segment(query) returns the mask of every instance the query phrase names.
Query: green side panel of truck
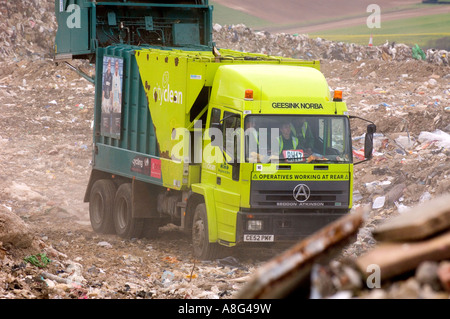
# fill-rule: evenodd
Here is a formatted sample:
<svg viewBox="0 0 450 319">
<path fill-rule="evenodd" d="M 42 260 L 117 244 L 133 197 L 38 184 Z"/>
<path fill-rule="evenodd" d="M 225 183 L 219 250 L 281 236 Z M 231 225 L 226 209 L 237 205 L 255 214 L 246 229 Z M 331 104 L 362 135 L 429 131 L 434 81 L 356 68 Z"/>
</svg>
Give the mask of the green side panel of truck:
<svg viewBox="0 0 450 319">
<path fill-rule="evenodd" d="M 93 168 L 113 174 L 118 174 L 125 177 L 135 177 L 140 180 L 162 185 L 162 178 L 159 171 L 152 171 L 151 163 L 159 159 L 159 151 L 152 118 L 148 111 L 147 98 L 143 89 L 138 68 L 135 59 L 134 52 L 136 48 L 125 45 L 97 49 L 96 62 L 97 67 L 95 80 L 96 92 L 95 96 L 94 129 L 94 155 Z M 104 90 L 102 86 L 106 71 L 107 64 L 110 59 L 114 61 L 120 61 L 123 69 L 122 80 L 122 107 L 120 113 L 115 116 L 106 111 L 102 104 L 106 104 L 102 98 Z M 114 128 L 109 125 L 114 120 L 118 124 L 113 135 Z"/>
</svg>

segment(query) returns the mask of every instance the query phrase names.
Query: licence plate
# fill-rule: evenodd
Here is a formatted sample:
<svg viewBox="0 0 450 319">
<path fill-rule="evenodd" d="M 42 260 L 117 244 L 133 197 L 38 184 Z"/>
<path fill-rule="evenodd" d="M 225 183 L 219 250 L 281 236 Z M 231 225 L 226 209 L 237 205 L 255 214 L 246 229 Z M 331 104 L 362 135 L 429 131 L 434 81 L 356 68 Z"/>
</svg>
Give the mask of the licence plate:
<svg viewBox="0 0 450 319">
<path fill-rule="evenodd" d="M 273 242 L 274 240 L 274 235 L 258 235 L 254 234 L 252 235 L 244 235 L 244 242 Z"/>
</svg>

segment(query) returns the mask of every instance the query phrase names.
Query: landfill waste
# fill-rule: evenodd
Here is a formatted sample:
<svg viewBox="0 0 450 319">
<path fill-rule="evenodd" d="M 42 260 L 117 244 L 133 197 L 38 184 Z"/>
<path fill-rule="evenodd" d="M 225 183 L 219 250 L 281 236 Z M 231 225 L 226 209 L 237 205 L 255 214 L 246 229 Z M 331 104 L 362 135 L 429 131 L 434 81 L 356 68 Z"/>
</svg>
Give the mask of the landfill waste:
<svg viewBox="0 0 450 319">
<path fill-rule="evenodd" d="M 56 19 L 54 13 L 55 1 L 41 0 L 28 1 L 22 0 L 14 1 L 2 1 L 0 4 L 1 9 L 0 14 L 0 60 L 8 58 L 19 60 L 25 57 L 31 59 L 39 59 L 52 56 L 54 39 L 56 28 Z"/>
<path fill-rule="evenodd" d="M 383 207 L 385 203 L 385 197 L 383 196 L 382 196 L 375 198 L 375 199 L 372 206 L 373 209 L 379 209 Z"/>
<path fill-rule="evenodd" d="M 417 44 L 413 46 L 412 51 L 412 56 L 414 59 L 421 60 L 426 60 L 426 55 L 422 49 L 421 49 Z"/>
<path fill-rule="evenodd" d="M 40 268 L 45 268 L 51 261 L 46 255 L 45 253 L 40 253 L 42 254 L 31 255 L 24 258 L 24 262 L 25 261 L 31 264 Z"/>
<path fill-rule="evenodd" d="M 341 42 L 336 42 L 316 37 L 310 37 L 306 34 L 271 33 L 266 31 L 255 31 L 244 24 L 228 25 L 213 24 L 213 38 L 219 48 L 227 48 L 247 52 L 261 53 L 271 55 L 299 58 L 307 60 L 322 59 L 347 61 L 347 62 L 373 59 L 387 61 L 405 61 L 411 59 L 417 59 L 440 65 L 449 65 L 448 50 L 427 49 L 425 53 L 418 45 L 411 47 L 406 45 L 388 41 L 382 45 L 374 46 L 367 46 Z M 56 33 L 57 25 L 54 10 L 55 1 L 49 0 L 35 0 L 31 2 L 24 0 L 0 2 L 2 9 L 0 12 L 1 22 L 0 27 L 0 59 L 18 61 L 24 58 L 33 59 L 52 58 L 54 50 L 54 37 Z"/>
<path fill-rule="evenodd" d="M 0 37 L 0 148 L 0 259 L 0 298 L 5 299 L 164 299 L 230 299 L 239 293 L 256 271 L 281 252 L 279 248 L 237 247 L 221 259 L 203 262 L 192 259 L 190 239 L 173 226 L 161 227 L 159 238 L 123 240 L 111 234 L 95 234 L 90 225 L 88 207 L 83 201 L 91 165 L 94 86 L 65 66 L 51 61 L 55 23 L 53 16 L 54 1 L 6 1 L 8 12 L 1 10 Z M 367 290 L 366 281 L 354 275 L 359 271 L 343 260 L 354 260 L 373 250 L 379 244 L 373 233 L 377 226 L 397 216 L 405 216 L 422 200 L 426 204 L 450 191 L 450 151 L 448 144 L 450 129 L 450 70 L 447 51 L 426 49 L 426 61 L 412 58 L 412 48 L 398 43 L 371 47 L 334 42 L 305 35 L 278 34 L 252 30 L 242 25 L 214 26 L 213 37 L 218 47 L 308 59 L 320 59 L 321 69 L 328 81 L 330 90 L 341 88 L 350 113 L 369 119 L 377 125 L 374 143 L 373 160 L 354 165 L 354 209 L 369 206 L 368 214 L 352 242 L 340 250 L 330 264 L 311 267 L 316 283 L 313 298 L 400 298 L 405 296 L 418 297 L 447 297 L 450 289 L 450 259 L 417 266 L 418 279 L 413 278 L 406 282 L 391 281 L 380 289 Z M 364 135 L 366 124 L 352 118 L 353 162 L 359 162 L 358 155 L 364 154 Z M 24 257 L 45 254 L 51 261 L 44 269 L 24 261 Z M 94 74 L 94 66 L 85 61 L 73 61 L 73 65 L 82 67 L 88 74 Z M 377 197 L 385 197 L 384 205 L 378 209 L 371 208 Z M 433 290 L 437 281 L 446 288 L 445 292 Z M 339 274 L 339 280 L 328 280 L 330 275 Z M 320 285 L 335 294 L 324 293 Z M 336 286 L 326 286 L 326 280 Z"/>
<path fill-rule="evenodd" d="M 448 66 L 449 64 L 448 51 L 444 50 L 428 49 L 424 51 L 417 44 L 411 47 L 407 45 L 399 43 L 386 41 L 386 43 L 376 46 L 367 46 L 350 43 L 332 41 L 317 37 L 311 37 L 305 34 L 272 33 L 265 31 L 256 31 L 248 27 L 244 24 L 226 25 L 221 25 L 215 24 L 213 28 L 213 37 L 219 48 L 228 48 L 246 52 L 255 52 L 269 55 L 291 57 L 307 60 L 337 60 L 351 62 L 356 62 L 366 60 L 401 61 L 407 61 L 412 59 L 424 61 L 434 64 Z"/>
<path fill-rule="evenodd" d="M 420 133 L 419 137 L 418 135 L 418 140 L 422 143 L 436 143 L 436 145 L 445 149 L 450 149 L 450 134 L 447 133 L 440 130 L 437 130 L 433 132 L 427 132 L 425 131 Z"/>
<path fill-rule="evenodd" d="M 259 268 L 237 296 L 239 298 L 278 298 L 301 297 L 314 299 L 325 298 L 335 299 L 364 298 L 383 298 L 448 299 L 450 295 L 449 275 L 450 241 L 450 193 L 413 207 L 409 212 L 382 223 L 371 232 L 378 241 L 374 248 L 359 256 L 352 258 L 335 258 L 330 261 L 324 257 L 326 252 L 340 241 L 328 242 L 329 233 L 339 234 L 341 240 L 350 235 L 350 225 L 347 234 L 337 229 L 337 225 L 347 222 L 344 217 L 294 246 L 282 254 L 275 257 Z M 313 261 L 308 263 L 310 256 L 301 249 L 316 240 L 326 243 Z"/>
</svg>

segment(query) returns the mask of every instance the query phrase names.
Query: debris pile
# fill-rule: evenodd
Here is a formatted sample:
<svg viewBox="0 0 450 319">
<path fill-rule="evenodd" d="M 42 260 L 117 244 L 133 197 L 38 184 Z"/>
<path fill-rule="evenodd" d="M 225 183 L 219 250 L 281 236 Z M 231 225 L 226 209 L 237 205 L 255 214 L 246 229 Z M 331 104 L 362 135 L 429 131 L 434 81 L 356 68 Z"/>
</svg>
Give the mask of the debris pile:
<svg viewBox="0 0 450 319">
<path fill-rule="evenodd" d="M 199 262 L 189 256 L 185 238 L 176 243 L 174 239 L 160 239 L 171 245 L 178 245 L 178 249 L 186 251 L 184 255 L 178 251 L 162 249 L 160 243 L 154 241 L 138 240 L 123 241 L 111 236 L 107 241 L 102 238 L 92 237 L 89 231 L 73 231 L 63 230 L 64 226 L 51 225 L 63 233 L 62 238 L 54 241 L 40 234 L 39 228 L 35 229 L 30 227 L 16 215 L 3 206 L 0 207 L 0 299 L 194 299 L 209 299 L 230 298 L 233 292 L 240 288 L 254 270 L 254 266 L 245 266 L 232 256 L 214 261 Z M 41 220 L 45 214 L 36 213 L 31 219 Z M 52 215 L 53 222 L 58 223 L 58 217 Z"/>
<path fill-rule="evenodd" d="M 267 298 L 283 298 L 295 296 L 315 299 L 324 298 L 346 299 L 350 298 L 419 299 L 448 299 L 450 295 L 450 227 L 450 194 L 446 194 L 410 209 L 402 215 L 383 222 L 371 232 L 378 242 L 376 246 L 364 254 L 354 258 L 339 257 L 331 258 L 334 246 L 342 245 L 346 238 L 354 235 L 354 227 L 361 223 L 350 222 L 360 219 L 362 211 L 356 212 L 333 223 L 273 259 L 258 269 L 248 282 L 235 297 L 244 299 Z M 341 230 L 346 225 L 346 231 Z M 364 211 L 368 211 L 367 206 Z"/>
<path fill-rule="evenodd" d="M 421 204 L 405 211 L 400 215 L 380 223 L 372 232 L 377 244 L 370 250 L 358 257 L 336 260 L 325 266 L 316 264 L 312 272 L 312 289 L 313 297 L 320 298 L 348 298 L 352 297 L 394 299 L 404 298 L 409 299 L 448 299 L 450 295 L 450 227 L 450 194 L 446 194 Z"/>
<path fill-rule="evenodd" d="M 311 38 L 306 34 L 295 34 L 279 33 L 273 34 L 266 31 L 255 31 L 243 24 L 222 26 L 214 23 L 213 30 L 213 39 L 217 44 L 219 48 L 225 48 L 248 52 L 261 53 L 276 56 L 292 57 L 308 60 L 337 60 L 349 62 L 372 59 L 388 61 L 405 61 L 411 59 L 425 60 L 436 65 L 449 65 L 449 52 L 442 50 L 429 49 L 425 52 L 417 47 L 410 47 L 404 44 L 391 43 L 387 42 L 382 45 L 369 47 L 352 43 L 336 42 L 320 38 Z M 10 1 L 0 0 L 0 60 L 19 60 L 24 58 L 39 59 L 52 57 L 54 50 L 54 39 L 57 27 L 54 11 L 55 2 L 51 0 L 38 0 L 28 1 L 24 0 Z"/>
<path fill-rule="evenodd" d="M 12 59 L 19 60 L 24 58 L 33 59 L 38 59 L 52 56 L 57 25 L 54 10 L 55 1 L 45 0 L 32 0 L 34 1 L 20 0 L 10 1 L 2 0 L 0 3 L 0 60 L 8 60 Z"/>
<path fill-rule="evenodd" d="M 449 162 L 450 150 L 450 134 L 438 129 L 432 132 L 422 131 L 418 135 L 406 132 L 385 134 L 379 133 L 375 136 L 375 148 L 372 167 L 368 168 L 364 167 L 357 174 L 361 176 L 362 184 L 355 187 L 354 200 L 355 204 L 364 204 L 371 199 L 372 209 L 376 211 L 382 209 L 389 213 L 396 211 L 402 212 L 411 206 L 445 193 L 450 189 L 450 181 L 446 177 L 450 176 L 450 166 Z M 354 152 L 358 155 L 364 149 L 360 140 L 356 140 L 354 144 L 355 148 Z"/>
<path fill-rule="evenodd" d="M 390 43 L 388 41 L 382 45 L 369 47 L 352 43 L 336 42 L 316 37 L 312 38 L 305 34 L 292 34 L 280 33 L 272 34 L 266 31 L 254 31 L 243 24 L 233 25 L 223 25 L 215 24 L 213 28 L 213 38 L 219 48 L 226 48 L 233 49 L 245 52 L 253 52 L 276 56 L 280 56 L 298 58 L 308 60 L 337 60 L 349 62 L 374 59 L 388 61 L 405 61 L 411 59 L 425 60 L 431 63 L 439 65 L 449 65 L 449 52 L 441 50 L 428 49 L 425 54 L 420 48 L 416 47 L 412 48 L 404 44 Z"/>
</svg>

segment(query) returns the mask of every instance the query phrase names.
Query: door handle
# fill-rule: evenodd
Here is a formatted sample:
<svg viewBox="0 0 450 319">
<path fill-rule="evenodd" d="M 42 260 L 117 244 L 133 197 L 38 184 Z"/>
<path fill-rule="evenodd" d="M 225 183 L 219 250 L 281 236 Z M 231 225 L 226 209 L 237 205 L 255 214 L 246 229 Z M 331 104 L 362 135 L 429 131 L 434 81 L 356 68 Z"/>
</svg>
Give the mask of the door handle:
<svg viewBox="0 0 450 319">
<path fill-rule="evenodd" d="M 218 185 L 221 185 L 221 177 L 217 177 L 216 182 Z"/>
</svg>

